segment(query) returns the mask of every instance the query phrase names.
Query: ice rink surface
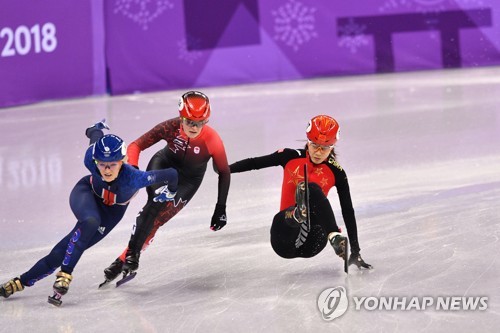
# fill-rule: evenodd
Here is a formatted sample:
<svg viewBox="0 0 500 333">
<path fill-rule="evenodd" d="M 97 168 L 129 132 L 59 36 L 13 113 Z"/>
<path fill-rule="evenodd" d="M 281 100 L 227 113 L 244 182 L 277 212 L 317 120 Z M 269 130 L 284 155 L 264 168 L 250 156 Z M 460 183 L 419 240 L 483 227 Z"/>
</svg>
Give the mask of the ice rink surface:
<svg viewBox="0 0 500 333">
<path fill-rule="evenodd" d="M 348 175 L 356 213 L 362 257 L 376 268 L 371 271 L 359 271 L 352 266 L 348 277 L 342 272 L 342 263 L 329 246 L 315 258 L 286 260 L 275 255 L 268 240 L 271 221 L 279 207 L 282 169 L 277 167 L 233 175 L 227 206 L 228 225 L 217 233 L 208 230 L 217 195 L 217 177 L 210 166 L 202 186 L 187 208 L 160 229 L 154 243 L 142 256 L 137 279 L 119 288 L 96 289 L 103 278 L 103 270 L 124 250 L 137 212 L 145 202 L 145 192 L 141 192 L 132 202 L 124 219 L 106 239 L 84 253 L 73 274 L 74 279 L 60 309 L 46 303 L 55 278 L 54 274 L 8 299 L 0 299 L 0 332 L 385 332 L 497 332 L 500 325 L 500 216 L 500 67 L 349 77 L 201 89 L 211 98 L 213 110 L 209 125 L 217 129 L 225 143 L 229 161 L 268 154 L 282 147 L 299 148 L 305 144 L 305 127 L 312 116 L 325 113 L 334 116 L 341 125 L 341 138 L 337 145 L 338 160 Z M 105 117 L 112 130 L 128 143 L 163 120 L 177 116 L 177 99 L 184 91 L 163 92 L 112 97 L 97 97 L 51 102 L 0 110 L 0 209 L 0 279 L 2 283 L 28 269 L 57 243 L 76 223 L 67 201 L 72 187 L 87 172 L 81 160 L 88 143 L 84 128 Z M 437 310 L 434 304 L 423 309 L 396 310 L 374 309 L 376 300 L 389 297 L 431 299 L 487 297 L 487 310 Z M 332 320 L 323 319 L 317 299 L 326 288 L 345 287 L 349 304 L 346 314 Z M 140 165 L 145 168 L 150 157 L 164 145 L 160 143 L 141 154 Z M 329 194 L 339 225 L 343 226 L 335 189 Z M 357 308 L 354 298 L 370 297 L 371 302 Z"/>
</svg>

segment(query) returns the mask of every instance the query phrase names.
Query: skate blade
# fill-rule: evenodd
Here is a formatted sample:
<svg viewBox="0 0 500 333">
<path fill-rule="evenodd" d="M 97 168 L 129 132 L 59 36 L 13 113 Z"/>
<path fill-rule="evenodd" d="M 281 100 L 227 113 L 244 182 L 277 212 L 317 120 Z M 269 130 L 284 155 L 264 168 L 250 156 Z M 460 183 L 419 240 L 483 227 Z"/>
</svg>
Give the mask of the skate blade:
<svg viewBox="0 0 500 333">
<path fill-rule="evenodd" d="M 61 306 L 62 302 L 61 297 L 62 295 L 56 293 L 55 292 L 53 296 L 48 296 L 48 303 L 58 307 Z"/>
<path fill-rule="evenodd" d="M 124 274 L 123 278 L 120 280 L 116 282 L 116 287 L 118 287 L 128 282 L 134 278 L 137 274 L 137 272 L 133 272 L 129 274 Z"/>
<path fill-rule="evenodd" d="M 348 256 L 349 248 L 349 243 L 347 238 L 346 237 L 345 243 L 344 254 L 343 258 L 344 262 L 344 271 L 347 275 L 348 273 L 349 264 L 348 262 L 349 254 Z"/>
<path fill-rule="evenodd" d="M 108 280 L 106 279 L 105 281 L 100 284 L 99 283 L 98 289 L 99 289 L 108 285 L 112 282 L 112 280 Z"/>
</svg>

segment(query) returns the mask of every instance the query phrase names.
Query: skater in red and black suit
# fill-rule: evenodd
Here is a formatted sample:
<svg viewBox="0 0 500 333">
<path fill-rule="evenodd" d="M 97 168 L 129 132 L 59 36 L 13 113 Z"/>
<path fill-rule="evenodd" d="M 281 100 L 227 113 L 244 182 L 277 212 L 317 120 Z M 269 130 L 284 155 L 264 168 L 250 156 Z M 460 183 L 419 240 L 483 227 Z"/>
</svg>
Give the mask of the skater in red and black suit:
<svg viewBox="0 0 500 333">
<path fill-rule="evenodd" d="M 339 126 L 334 118 L 324 115 L 320 115 L 311 119 L 306 131 L 308 141 L 304 149 L 283 149 L 269 155 L 241 160 L 230 165 L 231 173 L 236 173 L 276 166 L 282 166 L 284 170 L 280 211 L 275 215 L 271 229 L 271 244 L 275 252 L 282 258 L 313 257 L 323 250 L 329 240 L 337 255 L 343 258 L 346 244 L 346 237 L 342 236 L 336 222 L 333 211 L 327 196 L 334 185 L 337 189 L 343 217 L 347 230 L 351 251 L 349 264 L 354 264 L 359 268 L 363 267 L 368 269 L 372 267 L 361 258 L 358 239 L 357 226 L 347 178 L 345 171 L 337 162 L 334 147 L 339 135 Z M 307 218 L 307 206 L 305 191 L 304 165 L 307 165 L 307 173 L 309 185 L 309 222 Z"/>
<path fill-rule="evenodd" d="M 213 231 L 217 231 L 226 225 L 226 202 L 230 184 L 230 172 L 223 143 L 217 132 L 207 124 L 211 110 L 208 97 L 201 92 L 189 91 L 182 96 L 179 101 L 179 117 L 165 121 L 157 125 L 130 144 L 128 150 L 129 163 L 134 166 L 139 167 L 139 153 L 162 140 L 166 141 L 166 146 L 155 154 L 148 163 L 147 170 L 173 168 L 177 170 L 179 177 L 177 194 L 174 201 L 165 203 L 154 199 L 157 186 L 151 186 L 147 188 L 148 200 L 136 219 L 136 223 L 127 248 L 111 265 L 104 270 L 106 281 L 110 281 L 116 278 L 121 272 L 130 273 L 138 269 L 139 265 L 139 256 L 151 243 L 158 229 L 172 218 L 187 205 L 198 189 L 201 184 L 206 171 L 208 162 L 212 157 L 214 166 L 219 175 L 218 190 L 218 196 L 210 227 Z"/>
</svg>

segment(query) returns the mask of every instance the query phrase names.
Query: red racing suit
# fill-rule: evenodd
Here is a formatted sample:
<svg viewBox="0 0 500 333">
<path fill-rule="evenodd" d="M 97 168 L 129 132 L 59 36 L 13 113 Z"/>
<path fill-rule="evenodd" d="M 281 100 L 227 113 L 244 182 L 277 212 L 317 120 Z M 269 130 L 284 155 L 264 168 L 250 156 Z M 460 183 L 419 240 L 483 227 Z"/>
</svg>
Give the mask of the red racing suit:
<svg viewBox="0 0 500 333">
<path fill-rule="evenodd" d="M 308 152 L 304 149 L 292 149 L 286 148 L 269 155 L 241 160 L 230 165 L 231 172 L 235 173 L 277 166 L 283 166 L 283 176 L 280 211 L 276 216 L 273 223 L 273 229 L 281 229 L 280 237 L 290 238 L 288 243 L 293 245 L 299 231 L 296 225 L 293 232 L 287 232 L 283 229 L 286 225 L 283 221 L 286 215 L 286 211 L 295 205 L 295 192 L 297 184 L 304 180 L 304 165 L 307 164 L 308 178 L 311 192 L 310 197 L 311 225 L 320 225 L 322 230 L 311 232 L 320 238 L 315 246 L 311 246 L 310 251 L 292 257 L 299 256 L 306 257 L 314 255 L 323 248 L 326 243 L 326 236 L 331 232 L 339 232 L 331 206 L 326 198 L 331 188 L 335 186 L 337 190 L 344 222 L 346 226 L 352 253 L 360 253 L 356 220 L 351 198 L 347 176 L 344 170 L 338 163 L 332 154 L 323 163 L 315 164 L 311 162 Z"/>
<path fill-rule="evenodd" d="M 167 222 L 181 210 L 195 194 L 201 184 L 206 171 L 209 160 L 213 159 L 214 167 L 219 176 L 217 204 L 225 206 L 230 184 L 230 173 L 225 150 L 222 140 L 216 131 L 208 125 L 203 126 L 199 135 L 193 139 L 188 138 L 182 129 L 180 118 L 174 118 L 158 124 L 129 145 L 127 153 L 131 165 L 138 166 L 140 152 L 163 140 L 167 145 L 155 154 L 149 162 L 147 170 L 163 169 L 167 166 L 176 169 L 179 177 L 177 194 L 173 202 L 157 203 L 152 200 L 156 195 L 154 191 L 160 186 L 151 186 L 147 188 L 148 196 L 148 201 L 139 214 L 136 220 L 135 230 L 130 239 L 129 248 L 136 250 L 144 250 L 151 243 L 158 228 Z M 125 251 L 120 258 L 125 259 Z"/>
</svg>

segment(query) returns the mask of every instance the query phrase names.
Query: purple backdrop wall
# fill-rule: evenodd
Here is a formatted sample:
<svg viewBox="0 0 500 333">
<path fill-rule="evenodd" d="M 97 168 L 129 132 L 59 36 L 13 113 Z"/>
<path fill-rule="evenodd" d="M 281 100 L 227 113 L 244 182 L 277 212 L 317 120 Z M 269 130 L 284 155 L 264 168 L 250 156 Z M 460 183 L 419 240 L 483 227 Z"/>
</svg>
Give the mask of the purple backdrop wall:
<svg viewBox="0 0 500 333">
<path fill-rule="evenodd" d="M 376 1 L 356 0 L 223 0 L 224 5 L 215 0 L 172 0 L 144 1 L 119 0 L 106 2 L 107 59 L 112 94 L 198 86 L 208 86 L 338 75 L 494 65 L 500 64 L 500 37 L 498 20 L 500 2 L 493 0 L 399 0 Z"/>
<path fill-rule="evenodd" d="M 185 88 L 330 76 L 460 67 L 491 66 L 500 64 L 500 0 L 337 0 L 97 0 L 83 1 L 47 0 L 42 2 L 33 0 L 0 0 L 0 107 L 51 98 L 61 98 L 105 93 L 107 80 L 109 93 L 116 94 Z"/>
<path fill-rule="evenodd" d="M 82 96 L 105 93 L 105 77 L 103 0 L 78 1 L 58 0 L 46 0 L 42 1 L 30 0 L 0 0 L 0 107 L 29 103 L 41 100 Z"/>
</svg>

